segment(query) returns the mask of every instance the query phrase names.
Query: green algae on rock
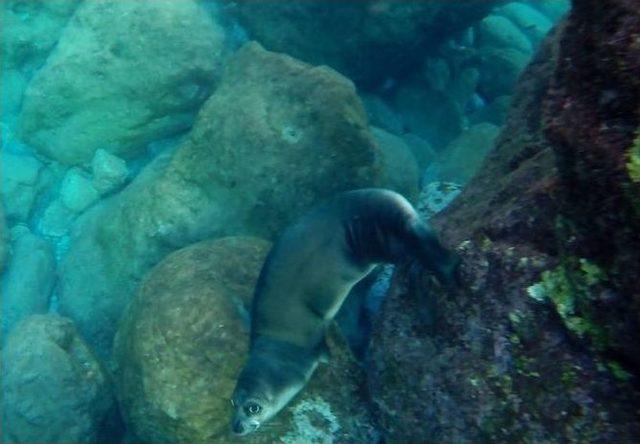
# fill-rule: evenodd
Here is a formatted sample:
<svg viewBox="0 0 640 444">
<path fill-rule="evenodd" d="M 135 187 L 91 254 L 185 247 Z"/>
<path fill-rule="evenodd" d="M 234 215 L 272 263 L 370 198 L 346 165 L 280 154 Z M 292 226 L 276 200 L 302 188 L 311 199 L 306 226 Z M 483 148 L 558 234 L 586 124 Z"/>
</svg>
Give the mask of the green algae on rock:
<svg viewBox="0 0 640 444">
<path fill-rule="evenodd" d="M 222 56 L 224 33 L 196 1 L 153 1 L 149 0 L 114 2 L 87 0 L 82 3 L 61 36 L 54 50 L 32 80 L 25 94 L 19 122 L 24 140 L 42 154 L 66 164 L 81 164 L 90 162 L 95 151 L 100 148 L 121 156 L 130 157 L 142 151 L 149 142 L 188 129 L 198 108 L 210 94 L 219 73 L 219 64 Z"/>
<path fill-rule="evenodd" d="M 120 325 L 115 342 L 115 355 L 118 365 L 118 393 L 126 422 L 133 434 L 147 442 L 196 443 L 214 442 L 218 443 L 235 442 L 229 426 L 232 410 L 229 400 L 245 358 L 248 342 L 247 312 L 262 263 L 270 246 L 269 242 L 257 238 L 227 237 L 198 243 L 173 253 L 147 275 L 138 295 L 128 307 Z M 294 442 L 372 442 L 374 431 L 358 389 L 359 369 L 343 349 L 336 349 L 330 366 L 321 366 L 308 386 L 290 407 L 244 440 L 251 443 Z"/>
<path fill-rule="evenodd" d="M 207 237 L 229 234 L 249 234 L 271 239 L 287 224 L 323 199 L 349 189 L 381 185 L 380 152 L 368 129 L 364 110 L 351 82 L 329 68 L 311 66 L 284 55 L 268 52 L 255 43 L 248 43 L 229 61 L 218 88 L 201 109 L 193 129 L 176 149 L 156 159 L 122 192 L 84 214 L 74 231 L 70 250 L 61 267 L 60 292 L 60 310 L 75 320 L 89 341 L 100 349 L 109 349 L 116 322 L 142 276 L 171 251 Z"/>
<path fill-rule="evenodd" d="M 640 183 L 640 131 L 638 134 L 629 150 L 628 155 L 627 167 L 628 173 L 630 178 L 633 182 Z"/>
<path fill-rule="evenodd" d="M 9 336 L 3 350 L 2 373 L 3 413 L 3 437 L 8 438 L 8 443 L 27 443 L 44 442 L 54 444 L 83 443 L 104 443 L 118 437 L 104 435 L 108 430 L 108 423 L 114 420 L 116 406 L 110 378 L 105 369 L 79 335 L 71 320 L 53 314 L 32 316 L 19 323 Z"/>
</svg>

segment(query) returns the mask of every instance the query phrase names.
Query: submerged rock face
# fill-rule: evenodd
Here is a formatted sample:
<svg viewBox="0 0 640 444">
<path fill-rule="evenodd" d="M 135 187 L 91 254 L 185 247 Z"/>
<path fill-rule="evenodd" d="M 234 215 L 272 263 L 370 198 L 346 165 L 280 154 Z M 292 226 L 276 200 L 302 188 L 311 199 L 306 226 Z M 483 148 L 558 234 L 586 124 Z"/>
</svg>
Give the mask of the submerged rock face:
<svg viewBox="0 0 640 444">
<path fill-rule="evenodd" d="M 130 156 L 140 151 L 149 142 L 186 129 L 191 125 L 195 113 L 213 88 L 223 47 L 223 32 L 195 1 L 157 1 L 111 2 L 89 0 L 82 3 L 63 32 L 57 45 L 44 66 L 32 80 L 25 94 L 20 123 L 23 139 L 42 154 L 66 164 L 80 164 L 90 162 L 96 149 L 101 148 L 118 155 Z"/>
<path fill-rule="evenodd" d="M 229 63 L 217 90 L 204 105 L 192 131 L 174 153 L 158 159 L 125 190 L 101 206 L 87 212 L 73 234 L 71 248 L 61 270 L 61 311 L 73 318 L 91 343 L 109 350 L 117 320 L 143 274 L 169 252 L 206 237 L 240 233 L 272 238 L 287 224 L 313 205 L 341 191 L 368 186 L 383 185 L 380 172 L 381 154 L 367 127 L 366 116 L 352 83 L 329 68 L 313 67 L 286 56 L 266 51 L 253 42 L 240 50 Z"/>
<path fill-rule="evenodd" d="M 421 62 L 425 50 L 432 50 L 445 41 L 452 38 L 489 12 L 498 2 L 493 1 L 421 2 L 394 2 L 374 0 L 358 1 L 324 2 L 241 1 L 233 2 L 226 0 L 231 6 L 230 10 L 247 29 L 252 37 L 271 50 L 284 52 L 313 64 L 326 64 L 344 74 L 362 86 L 369 87 L 404 73 Z"/>
<path fill-rule="evenodd" d="M 7 261 L 8 252 L 9 248 L 9 234 L 5 216 L 4 205 L 0 204 L 0 275 L 4 272 Z"/>
<path fill-rule="evenodd" d="M 115 340 L 115 355 L 118 365 L 118 393 L 126 422 L 133 434 L 147 442 L 196 443 L 238 441 L 231 434 L 229 424 L 232 411 L 229 401 L 239 372 L 244 362 L 248 341 L 248 308 L 259 271 L 270 246 L 269 242 L 255 238 L 229 237 L 199 243 L 173 253 L 147 275 L 138 295 L 127 309 Z M 269 424 L 244 439 L 249 443 L 294 442 L 373 442 L 373 429 L 358 391 L 359 370 L 343 351 L 338 351 L 331 365 L 320 367 L 309 386 L 291 405 Z"/>
<path fill-rule="evenodd" d="M 631 172 L 635 136 L 640 120 L 640 15 L 635 2 L 620 0 L 577 2 L 568 19 L 545 44 L 521 80 L 506 127 L 480 172 L 447 210 L 432 221 L 446 243 L 457 248 L 462 258 L 462 289 L 451 295 L 426 282 L 427 291 L 438 300 L 438 324 L 428 331 L 419 316 L 420 295 L 407 287 L 403 270 L 399 272 L 374 333 L 369 378 L 376 413 L 389 442 L 550 442 L 634 442 L 640 439 L 639 393 L 633 383 L 640 375 L 638 360 L 640 306 L 637 282 L 640 248 L 637 231 L 640 221 L 637 210 L 638 186 Z"/>
<path fill-rule="evenodd" d="M 103 435 L 103 428 L 109 421 L 114 412 L 115 404 L 111 383 L 104 369 L 78 334 L 71 320 L 54 315 L 34 315 L 21 322 L 10 335 L 2 352 L 3 426 L 3 442 L 16 444 L 41 442 L 65 444 L 72 443 L 101 443 L 115 438 Z"/>
</svg>

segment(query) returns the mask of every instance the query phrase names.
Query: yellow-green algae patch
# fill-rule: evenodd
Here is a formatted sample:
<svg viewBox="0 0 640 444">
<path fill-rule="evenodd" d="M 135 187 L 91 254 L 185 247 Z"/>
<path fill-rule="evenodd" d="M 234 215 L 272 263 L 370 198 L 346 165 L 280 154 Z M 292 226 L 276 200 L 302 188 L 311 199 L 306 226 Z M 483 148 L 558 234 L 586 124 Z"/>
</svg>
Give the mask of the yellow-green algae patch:
<svg viewBox="0 0 640 444">
<path fill-rule="evenodd" d="M 640 131 L 639 131 L 628 153 L 628 157 L 627 168 L 629 176 L 633 182 L 640 183 Z"/>
<path fill-rule="evenodd" d="M 550 302 L 562 320 L 564 325 L 571 333 L 580 338 L 588 339 L 599 351 L 607 347 L 607 338 L 604 329 L 595 322 L 595 314 L 590 302 L 594 299 L 594 287 L 600 283 L 607 280 L 606 274 L 600 267 L 585 259 L 568 258 L 556 268 L 542 272 L 540 281 L 527 288 L 528 295 L 539 302 Z"/>
</svg>

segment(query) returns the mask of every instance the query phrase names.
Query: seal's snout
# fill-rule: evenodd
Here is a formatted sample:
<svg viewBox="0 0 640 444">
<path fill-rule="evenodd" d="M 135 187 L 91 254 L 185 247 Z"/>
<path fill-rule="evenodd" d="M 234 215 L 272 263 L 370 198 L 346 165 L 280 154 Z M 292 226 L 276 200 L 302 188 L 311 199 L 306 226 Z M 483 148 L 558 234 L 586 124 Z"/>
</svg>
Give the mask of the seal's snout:
<svg viewBox="0 0 640 444">
<path fill-rule="evenodd" d="M 246 430 L 244 426 L 240 420 L 237 420 L 233 422 L 232 426 L 232 430 L 234 434 L 239 435 L 243 435 L 247 432 L 244 430 Z"/>
<path fill-rule="evenodd" d="M 244 422 L 240 418 L 232 422 L 232 430 L 235 435 L 241 436 L 246 435 L 254 431 L 258 428 L 258 424 L 253 422 L 248 424 Z"/>
</svg>

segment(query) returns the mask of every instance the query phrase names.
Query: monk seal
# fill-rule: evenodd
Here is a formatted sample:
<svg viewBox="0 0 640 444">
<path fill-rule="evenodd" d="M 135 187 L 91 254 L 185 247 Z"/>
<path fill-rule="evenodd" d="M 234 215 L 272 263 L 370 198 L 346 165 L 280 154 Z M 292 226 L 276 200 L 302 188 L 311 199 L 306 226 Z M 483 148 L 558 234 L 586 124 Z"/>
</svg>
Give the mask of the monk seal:
<svg viewBox="0 0 640 444">
<path fill-rule="evenodd" d="M 231 428 L 237 436 L 251 433 L 281 410 L 307 383 L 320 361 L 328 358 L 325 332 L 352 287 L 380 263 L 399 263 L 409 258 L 415 258 L 441 281 L 450 285 L 459 261 L 456 255 L 444 248 L 407 200 L 397 193 L 382 189 L 364 189 L 345 192 L 311 211 L 285 230 L 266 258 L 256 285 L 251 310 L 251 328 L 248 360 L 239 375 L 231 400 L 234 410 Z"/>
</svg>

